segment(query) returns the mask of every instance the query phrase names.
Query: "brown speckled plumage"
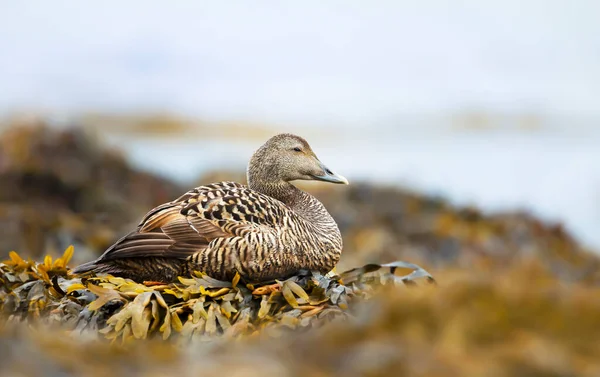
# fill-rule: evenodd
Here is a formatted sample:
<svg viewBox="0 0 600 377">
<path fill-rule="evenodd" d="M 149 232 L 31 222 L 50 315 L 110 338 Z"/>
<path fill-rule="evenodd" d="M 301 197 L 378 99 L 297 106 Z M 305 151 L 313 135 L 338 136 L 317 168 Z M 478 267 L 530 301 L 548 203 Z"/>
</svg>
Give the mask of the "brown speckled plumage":
<svg viewBox="0 0 600 377">
<path fill-rule="evenodd" d="M 326 272 L 332 269 L 339 260 L 342 249 L 342 238 L 336 223 L 321 203 L 313 196 L 288 183 L 296 179 L 329 181 L 335 183 L 348 183 L 344 178 L 333 173 L 320 162 L 304 139 L 290 134 L 281 134 L 272 138 L 254 153 L 248 167 L 248 186 L 232 182 L 220 182 L 195 188 L 173 201 L 156 207 L 145 216 L 136 230 L 118 241 L 96 260 L 77 267 L 75 273 L 100 272 L 131 278 L 138 281 L 170 281 L 181 275 L 188 275 L 194 270 L 202 271 L 215 278 L 230 279 L 238 272 L 249 281 L 261 281 L 289 276 L 303 269 Z"/>
</svg>

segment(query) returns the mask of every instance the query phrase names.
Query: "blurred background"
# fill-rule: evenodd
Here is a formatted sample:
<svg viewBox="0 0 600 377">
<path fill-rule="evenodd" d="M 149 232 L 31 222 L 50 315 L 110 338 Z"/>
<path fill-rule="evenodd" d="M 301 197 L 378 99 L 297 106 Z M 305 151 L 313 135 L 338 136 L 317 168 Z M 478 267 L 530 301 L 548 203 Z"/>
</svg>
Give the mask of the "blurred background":
<svg viewBox="0 0 600 377">
<path fill-rule="evenodd" d="M 442 1 L 410 2 L 385 1 L 373 3 L 339 1 L 290 3 L 246 2 L 222 3 L 179 1 L 176 5 L 150 1 L 104 2 L 93 5 L 69 1 L 4 3 L 0 15 L 0 112 L 6 120 L 34 114 L 55 128 L 74 125 L 93 128 L 103 141 L 122 150 L 135 166 L 189 185 L 202 172 L 224 168 L 242 170 L 253 150 L 271 134 L 287 131 L 304 135 L 327 163 L 352 180 L 398 184 L 450 199 L 454 203 L 476 205 L 491 212 L 522 208 L 550 221 L 562 222 L 587 246 L 600 249 L 600 126 L 600 35 L 597 24 L 600 5 L 593 1 L 509 1 L 493 2 L 466 1 L 450 4 Z"/>
<path fill-rule="evenodd" d="M 0 256 L 11 250 L 36 257 L 76 244 L 75 261 L 82 262 L 100 253 L 154 205 L 174 198 L 192 186 L 214 180 L 245 180 L 244 169 L 252 152 L 274 133 L 293 132 L 306 137 L 322 161 L 351 181 L 350 187 L 304 186 L 324 201 L 340 225 L 345 241 L 343 267 L 401 259 L 421 263 L 437 276 L 450 267 L 489 269 L 512 267 L 532 258 L 561 280 L 597 282 L 600 243 L 600 3 L 594 1 L 401 1 L 205 2 L 109 1 L 89 3 L 60 1 L 4 2 L 0 7 L 0 237 Z"/>
</svg>

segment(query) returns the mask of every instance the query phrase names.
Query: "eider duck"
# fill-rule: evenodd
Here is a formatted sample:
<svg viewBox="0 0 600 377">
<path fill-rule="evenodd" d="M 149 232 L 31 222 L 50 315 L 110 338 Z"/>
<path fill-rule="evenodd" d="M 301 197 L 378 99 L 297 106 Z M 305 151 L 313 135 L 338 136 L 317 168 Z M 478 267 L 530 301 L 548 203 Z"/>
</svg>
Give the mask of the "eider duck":
<svg viewBox="0 0 600 377">
<path fill-rule="evenodd" d="M 237 271 L 246 281 L 256 282 L 288 277 L 302 270 L 328 272 L 337 264 L 342 251 L 342 238 L 337 224 L 319 200 L 289 182 L 296 180 L 314 180 L 342 184 L 349 184 L 343 176 L 334 173 L 319 160 L 305 139 L 291 134 L 281 134 L 271 138 L 252 155 L 247 171 L 248 186 L 233 182 L 220 182 L 194 188 L 177 199 L 154 208 L 143 218 L 136 230 L 126 235 L 109 248 L 96 260 L 82 264 L 72 271 L 77 274 L 106 273 L 139 281 L 171 282 L 179 276 L 189 275 L 194 271 L 201 271 L 214 278 L 224 280 L 232 279 Z"/>
</svg>

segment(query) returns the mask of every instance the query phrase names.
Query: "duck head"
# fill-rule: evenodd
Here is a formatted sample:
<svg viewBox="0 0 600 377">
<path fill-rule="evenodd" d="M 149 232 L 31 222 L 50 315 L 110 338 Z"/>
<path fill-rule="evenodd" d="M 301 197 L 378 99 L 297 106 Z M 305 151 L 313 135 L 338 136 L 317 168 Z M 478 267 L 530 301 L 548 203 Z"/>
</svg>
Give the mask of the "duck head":
<svg viewBox="0 0 600 377">
<path fill-rule="evenodd" d="M 340 175 L 335 173 L 319 160 L 306 140 L 296 135 L 290 134 L 280 134 L 271 138 L 254 153 L 250 161 L 248 168 L 248 178 L 249 184 L 258 179 L 264 182 L 288 182 L 296 180 L 308 180 L 321 181 L 339 184 L 348 184 L 347 179 Z"/>
</svg>

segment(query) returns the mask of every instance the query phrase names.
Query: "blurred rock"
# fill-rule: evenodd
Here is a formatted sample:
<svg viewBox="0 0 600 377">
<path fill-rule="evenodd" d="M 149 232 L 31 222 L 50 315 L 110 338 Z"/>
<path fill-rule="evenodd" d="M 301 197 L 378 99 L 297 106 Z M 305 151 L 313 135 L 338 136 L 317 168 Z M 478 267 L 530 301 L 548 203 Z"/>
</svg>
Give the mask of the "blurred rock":
<svg viewBox="0 0 600 377">
<path fill-rule="evenodd" d="M 178 196 L 183 189 L 168 181 L 133 169 L 119 153 L 102 148 L 91 135 L 77 128 L 56 130 L 40 123 L 15 126 L 0 135 L 0 229 L 0 257 L 4 258 L 12 249 L 33 257 L 49 252 L 58 252 L 70 244 L 78 244 L 79 258 L 86 259 L 104 250 L 121 234 L 136 224 L 140 216 L 154 206 Z M 83 253 L 87 249 L 90 255 Z"/>
</svg>

